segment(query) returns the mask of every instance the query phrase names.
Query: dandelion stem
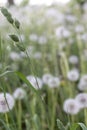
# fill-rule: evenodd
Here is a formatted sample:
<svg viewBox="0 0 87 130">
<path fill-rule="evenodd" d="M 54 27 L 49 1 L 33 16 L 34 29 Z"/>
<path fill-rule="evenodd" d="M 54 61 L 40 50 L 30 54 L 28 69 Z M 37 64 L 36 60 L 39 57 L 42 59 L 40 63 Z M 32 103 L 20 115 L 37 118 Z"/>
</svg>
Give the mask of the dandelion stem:
<svg viewBox="0 0 87 130">
<path fill-rule="evenodd" d="M 84 116 L 85 124 L 87 127 L 87 109 L 85 107 L 84 112 Z"/>
<path fill-rule="evenodd" d="M 22 119 L 21 115 L 22 117 L 22 112 L 21 101 L 19 99 L 18 104 L 18 108 L 19 112 L 18 119 L 18 124 L 19 130 L 21 130 L 21 117 Z"/>
<path fill-rule="evenodd" d="M 73 125 L 75 121 L 75 119 L 73 115 L 72 114 L 71 117 L 71 121 Z"/>
<path fill-rule="evenodd" d="M 8 129 L 9 127 L 9 122 L 7 113 L 5 113 L 5 118 Z"/>
</svg>

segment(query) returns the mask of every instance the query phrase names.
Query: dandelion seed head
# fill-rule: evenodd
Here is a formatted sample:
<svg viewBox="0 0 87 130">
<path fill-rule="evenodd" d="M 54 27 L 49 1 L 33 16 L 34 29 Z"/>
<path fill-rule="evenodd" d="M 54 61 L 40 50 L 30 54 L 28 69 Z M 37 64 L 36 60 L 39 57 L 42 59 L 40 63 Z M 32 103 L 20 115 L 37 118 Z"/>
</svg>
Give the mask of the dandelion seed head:
<svg viewBox="0 0 87 130">
<path fill-rule="evenodd" d="M 78 84 L 78 89 L 83 91 L 86 90 L 87 90 L 87 75 L 83 75 L 81 78 L 79 83 Z"/>
<path fill-rule="evenodd" d="M 21 100 L 21 99 L 25 98 L 26 94 L 25 90 L 22 88 L 18 88 L 14 91 L 13 96 L 16 100 L 17 99 Z"/>
<path fill-rule="evenodd" d="M 87 93 L 81 93 L 77 95 L 75 99 L 79 104 L 81 108 L 87 108 Z"/>
<path fill-rule="evenodd" d="M 48 84 L 48 80 L 52 78 L 53 76 L 51 74 L 47 73 L 43 75 L 42 79 L 44 84 Z"/>
<path fill-rule="evenodd" d="M 69 57 L 69 62 L 74 65 L 74 64 L 78 64 L 78 57 L 75 55 L 73 55 Z"/>
<path fill-rule="evenodd" d="M 51 88 L 59 87 L 60 83 L 60 81 L 58 77 L 53 77 L 49 79 L 48 82 L 48 86 Z"/>
<path fill-rule="evenodd" d="M 70 71 L 67 73 L 67 76 L 68 80 L 72 81 L 73 82 L 77 81 L 79 78 L 79 72 L 76 70 L 74 69 Z"/>
<path fill-rule="evenodd" d="M 79 103 L 75 100 L 73 99 L 66 99 L 64 102 L 63 106 L 63 110 L 68 114 L 74 115 L 78 113 L 80 109 Z"/>
<path fill-rule="evenodd" d="M 43 85 L 43 84 L 42 80 L 38 77 L 37 77 L 30 75 L 28 76 L 27 77 L 27 78 L 32 85 L 35 89 L 41 89 Z"/>
<path fill-rule="evenodd" d="M 14 106 L 15 102 L 13 96 L 11 94 L 7 93 L 3 94 L 5 93 L 0 93 L 0 113 L 5 113 L 10 111 L 10 109 L 11 111 Z"/>
</svg>

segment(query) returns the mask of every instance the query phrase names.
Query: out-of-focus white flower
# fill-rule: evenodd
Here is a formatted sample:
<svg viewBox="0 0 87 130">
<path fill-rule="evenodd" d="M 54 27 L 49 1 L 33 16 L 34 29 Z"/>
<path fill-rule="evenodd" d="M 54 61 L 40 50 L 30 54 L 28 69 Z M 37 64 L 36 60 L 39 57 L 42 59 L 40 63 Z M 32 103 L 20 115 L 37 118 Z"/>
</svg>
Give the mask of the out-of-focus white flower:
<svg viewBox="0 0 87 130">
<path fill-rule="evenodd" d="M 30 40 L 35 42 L 38 41 L 38 37 L 37 34 L 30 34 L 29 38 Z"/>
<path fill-rule="evenodd" d="M 71 34 L 69 30 L 68 30 L 63 26 L 59 27 L 58 27 L 55 32 L 55 33 L 58 38 L 62 38 L 62 37 L 66 38 L 70 37 Z"/>
<path fill-rule="evenodd" d="M 74 69 L 70 71 L 67 73 L 67 76 L 68 80 L 72 81 L 73 82 L 77 81 L 79 78 L 79 74 L 78 70 Z"/>
<path fill-rule="evenodd" d="M 60 83 L 60 81 L 58 77 L 53 77 L 49 79 L 47 85 L 51 88 L 59 87 Z"/>
<path fill-rule="evenodd" d="M 81 81 L 83 81 L 87 83 L 87 74 L 86 74 L 82 76 L 80 80 Z"/>
<path fill-rule="evenodd" d="M 18 88 L 14 91 L 13 96 L 16 100 L 17 99 L 21 100 L 21 99 L 25 98 L 26 94 L 25 90 L 22 88 Z"/>
<path fill-rule="evenodd" d="M 11 60 L 15 60 L 13 61 L 17 60 L 21 60 L 21 59 L 20 55 L 16 52 L 11 52 L 10 55 Z"/>
<path fill-rule="evenodd" d="M 81 39 L 86 42 L 87 42 L 87 33 L 85 33 L 81 35 Z"/>
<path fill-rule="evenodd" d="M 23 58 L 27 57 L 25 53 L 24 52 L 20 52 L 20 57 Z"/>
<path fill-rule="evenodd" d="M 83 25 L 78 25 L 75 27 L 75 31 L 78 33 L 84 32 L 84 28 Z"/>
<path fill-rule="evenodd" d="M 38 26 L 42 26 L 45 22 L 45 18 L 44 17 L 42 18 L 41 19 L 39 18 L 36 22 L 37 27 Z"/>
<path fill-rule="evenodd" d="M 71 15 L 67 15 L 66 18 L 67 21 L 71 23 L 71 22 L 74 23 L 75 23 L 77 19 L 76 18 L 75 16 Z"/>
<path fill-rule="evenodd" d="M 63 28 L 65 27 L 61 26 L 57 28 L 56 27 L 55 33 L 58 38 L 62 38 L 62 36 Z"/>
<path fill-rule="evenodd" d="M 74 115 L 78 113 L 80 111 L 80 107 L 79 103 L 75 100 L 70 98 L 71 99 L 66 99 L 64 102 L 63 106 L 63 110 L 68 114 Z"/>
<path fill-rule="evenodd" d="M 41 59 L 42 57 L 42 53 L 40 52 L 36 52 L 33 56 L 33 58 L 37 59 Z"/>
<path fill-rule="evenodd" d="M 0 93 L 0 113 L 4 113 L 8 112 L 13 109 L 15 102 L 13 96 L 11 94 L 7 93 L 3 94 L 5 93 Z"/>
<path fill-rule="evenodd" d="M 54 17 L 55 18 L 58 12 L 55 8 L 51 8 L 47 10 L 45 15 L 47 16 L 45 17 Z"/>
<path fill-rule="evenodd" d="M 58 12 L 60 11 L 53 8 L 51 8 L 47 10 L 45 16 L 46 14 L 47 19 L 48 18 L 50 17 L 56 19 L 53 21 L 57 20 L 57 23 L 63 23 L 64 19 L 64 14 L 62 12 Z"/>
<path fill-rule="evenodd" d="M 78 89 L 80 90 L 84 90 L 82 91 L 87 90 L 87 75 L 83 75 L 80 80 L 79 84 L 78 85 Z"/>
<path fill-rule="evenodd" d="M 87 12 L 87 2 L 85 2 L 83 6 L 84 11 Z"/>
<path fill-rule="evenodd" d="M 78 64 L 78 57 L 75 55 L 71 55 L 69 58 L 69 62 L 72 64 Z"/>
<path fill-rule="evenodd" d="M 86 74 L 82 76 L 80 80 L 82 82 L 83 82 L 87 83 L 87 74 Z"/>
<path fill-rule="evenodd" d="M 87 90 L 87 83 L 85 82 L 79 82 L 78 87 L 78 89 L 82 91 Z"/>
<path fill-rule="evenodd" d="M 40 36 L 38 39 L 38 43 L 42 45 L 47 43 L 47 39 L 46 36 Z"/>
<path fill-rule="evenodd" d="M 75 99 L 79 104 L 80 106 L 80 108 L 87 108 L 87 93 L 81 93 L 77 95 Z"/>
<path fill-rule="evenodd" d="M 38 77 L 37 77 L 30 75 L 31 76 L 27 76 L 27 80 L 29 80 L 29 81 L 35 89 L 41 89 L 43 85 L 43 84 L 42 80 Z"/>
<path fill-rule="evenodd" d="M 71 34 L 69 30 L 65 29 L 64 29 L 62 33 L 64 38 L 66 38 L 70 37 Z"/>
<path fill-rule="evenodd" d="M 84 13 L 82 19 L 84 19 L 84 21 L 87 21 L 87 13 Z"/>
<path fill-rule="evenodd" d="M 53 76 L 51 74 L 47 73 L 43 75 L 42 78 L 44 84 L 48 84 L 48 80 L 52 78 Z"/>
</svg>

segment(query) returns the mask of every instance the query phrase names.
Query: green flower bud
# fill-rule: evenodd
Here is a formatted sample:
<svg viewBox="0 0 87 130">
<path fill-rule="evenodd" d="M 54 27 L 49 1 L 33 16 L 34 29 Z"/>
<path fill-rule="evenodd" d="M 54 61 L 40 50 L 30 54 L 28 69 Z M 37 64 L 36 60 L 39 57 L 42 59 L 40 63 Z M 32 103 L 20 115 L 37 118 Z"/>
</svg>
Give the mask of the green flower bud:
<svg viewBox="0 0 87 130">
<path fill-rule="evenodd" d="M 19 42 L 19 39 L 17 35 L 9 35 L 11 39 L 15 42 Z"/>
<path fill-rule="evenodd" d="M 20 27 L 20 23 L 16 18 L 14 22 L 14 23 L 17 29 L 21 28 Z"/>
</svg>

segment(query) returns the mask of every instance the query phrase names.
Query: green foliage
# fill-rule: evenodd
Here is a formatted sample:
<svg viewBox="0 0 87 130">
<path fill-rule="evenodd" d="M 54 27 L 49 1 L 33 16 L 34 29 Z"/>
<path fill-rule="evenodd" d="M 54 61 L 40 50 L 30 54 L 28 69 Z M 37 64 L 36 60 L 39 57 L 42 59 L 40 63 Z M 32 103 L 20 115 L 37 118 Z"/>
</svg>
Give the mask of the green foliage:
<svg viewBox="0 0 87 130">
<path fill-rule="evenodd" d="M 31 84 L 27 79 L 25 75 L 20 72 L 16 72 L 16 73 L 21 80 L 28 85 L 29 88 L 30 86 L 30 89 L 37 93 L 37 91 Z"/>
<path fill-rule="evenodd" d="M 70 130 L 76 130 L 79 126 L 83 129 L 81 130 L 87 130 L 87 127 L 82 123 L 75 123 L 70 125 Z M 67 129 L 66 128 L 63 124 L 58 118 L 57 121 L 57 125 L 59 130 L 69 130 Z"/>
<path fill-rule="evenodd" d="M 76 130 L 78 126 L 78 125 L 79 124 L 75 123 L 70 126 L 70 130 Z"/>
<path fill-rule="evenodd" d="M 36 11 L 37 8 L 30 9 L 29 16 L 26 21 L 22 21 L 23 23 L 24 30 L 21 30 L 20 22 L 11 15 L 6 8 L 1 7 L 1 12 L 12 26 L 9 29 L 9 26 L 1 27 L 1 34 L 7 35 L 9 31 L 12 32 L 9 36 L 11 40 L 5 38 L 3 43 L 1 36 L 0 39 L 0 63 L 2 63 L 2 66 L 0 66 L 0 87 L 1 93 L 4 89 L 4 91 L 12 93 L 19 87 L 24 89 L 27 93 L 25 99 L 19 101 L 19 100 L 15 101 L 15 107 L 12 111 L 8 113 L 9 129 L 14 130 L 53 130 L 75 130 L 80 127 L 83 130 L 87 130 L 86 125 L 85 127 L 86 122 L 84 121 L 87 117 L 82 109 L 78 115 L 73 116 L 69 115 L 70 117 L 63 111 L 63 106 L 64 100 L 68 98 L 75 97 L 79 92 L 77 87 L 80 79 L 75 82 L 69 81 L 67 77 L 67 73 L 71 69 L 75 68 L 79 70 L 80 74 L 80 78 L 85 73 L 87 73 L 87 64 L 84 57 L 82 57 L 84 49 L 87 49 L 87 44 L 79 38 L 78 40 L 77 36 L 82 34 L 76 34 L 74 29 L 78 23 L 73 23 L 75 22 L 69 23 L 69 22 L 68 15 L 72 14 L 77 19 L 78 12 L 76 10 L 74 15 L 70 7 L 70 11 L 69 14 L 65 7 L 66 13 L 64 13 L 61 8 L 59 14 L 63 13 L 66 17 L 63 19 L 68 19 L 64 21 L 62 26 L 62 21 L 58 23 L 58 18 L 56 19 L 57 15 L 51 14 L 49 13 L 51 8 L 52 8 L 53 13 L 59 11 L 59 7 L 54 6 L 50 7 L 44 7 Z M 50 88 L 48 84 L 43 84 L 43 87 L 40 89 L 36 89 L 26 77 L 34 75 L 35 80 L 37 80 L 35 76 L 42 78 L 45 73 L 52 74 L 52 77 L 59 77 L 60 82 L 60 86 L 56 87 Z M 63 37 L 62 33 L 59 35 L 62 35 L 62 38 L 56 37 L 54 33 L 57 28 L 61 28 L 63 25 L 66 33 L 66 29 L 71 29 L 71 34 L 69 38 Z M 74 65 L 68 62 L 71 55 L 75 55 L 78 57 L 79 63 Z M 0 126 L 4 125 L 3 130 L 8 130 L 4 115 L 1 114 L 2 123 L 0 123 Z M 84 20 L 84 22 L 79 20 L 79 24 L 83 26 L 87 24 Z M 35 37 L 30 39 L 30 34 L 34 34 Z M 43 44 L 44 36 L 46 36 L 46 43 Z M 25 15 L 25 9 L 19 12 L 23 12 L 22 16 Z M 29 27 L 25 22 L 29 19 Z M 12 41 L 16 43 L 14 45 L 9 43 L 13 42 Z M 77 123 L 75 122 L 85 122 L 83 123 Z M 12 118 L 15 122 L 13 124 Z M 35 14 L 33 14 L 34 12 L 35 10 Z M 36 42 L 35 40 L 34 38 L 36 38 Z M 47 16 L 50 15 L 50 17 Z M 57 118 L 57 123 L 56 121 Z"/>
<path fill-rule="evenodd" d="M 83 130 L 87 130 L 87 127 L 82 123 L 78 123 L 78 124 L 82 129 Z"/>
<path fill-rule="evenodd" d="M 58 118 L 57 120 L 57 125 L 59 129 L 60 130 L 66 130 L 66 129 L 63 124 Z"/>
</svg>

